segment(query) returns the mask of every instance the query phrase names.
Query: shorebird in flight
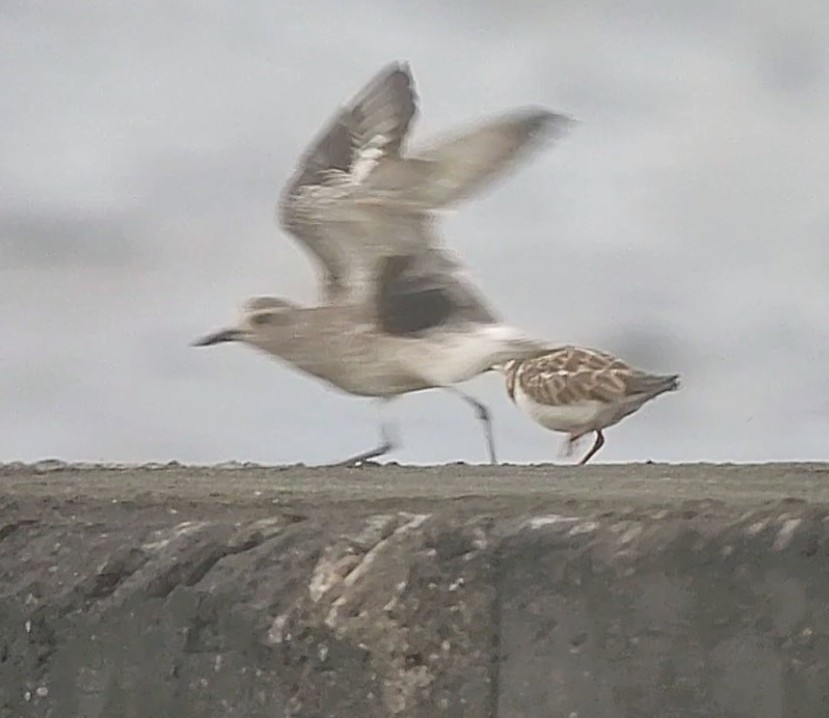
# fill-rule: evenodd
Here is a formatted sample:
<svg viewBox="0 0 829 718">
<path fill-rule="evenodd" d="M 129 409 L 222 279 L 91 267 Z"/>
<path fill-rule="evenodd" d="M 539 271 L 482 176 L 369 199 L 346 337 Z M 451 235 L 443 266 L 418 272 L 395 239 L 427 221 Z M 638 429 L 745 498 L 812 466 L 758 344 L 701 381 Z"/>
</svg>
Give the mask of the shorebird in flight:
<svg viewBox="0 0 829 718">
<path fill-rule="evenodd" d="M 393 64 L 374 77 L 328 124 L 301 158 L 299 167 L 280 198 L 278 213 L 281 224 L 316 258 L 321 274 L 321 305 L 303 308 L 283 299 L 262 297 L 247 301 L 238 324 L 198 340 L 199 347 L 236 340 L 253 346 L 349 394 L 380 398 L 382 405 L 400 394 L 435 388 L 450 390 L 473 406 L 484 427 L 491 462 L 497 461 L 488 408 L 454 386 L 489 370 L 497 363 L 546 351 L 550 346 L 501 321 L 466 276 L 460 263 L 443 246 L 435 230 L 436 212 L 480 191 L 542 142 L 560 133 L 570 120 L 543 110 L 522 110 L 504 115 L 439 141 L 412 157 L 401 153 L 416 107 L 412 78 L 407 65 Z M 381 422 L 381 444 L 346 461 L 357 464 L 387 453 L 398 444 L 386 422 Z"/>
<path fill-rule="evenodd" d="M 548 429 L 569 434 L 566 444 L 566 453 L 570 456 L 574 444 L 583 436 L 595 431 L 596 438 L 591 448 L 579 463 L 586 464 L 605 443 L 603 431 L 639 409 L 646 403 L 663 393 L 679 389 L 679 375 L 653 375 L 635 369 L 622 360 L 602 351 L 571 346 L 563 346 L 535 358 L 510 360 L 497 367 L 505 374 L 507 392 L 512 401 L 537 423 Z"/>
</svg>

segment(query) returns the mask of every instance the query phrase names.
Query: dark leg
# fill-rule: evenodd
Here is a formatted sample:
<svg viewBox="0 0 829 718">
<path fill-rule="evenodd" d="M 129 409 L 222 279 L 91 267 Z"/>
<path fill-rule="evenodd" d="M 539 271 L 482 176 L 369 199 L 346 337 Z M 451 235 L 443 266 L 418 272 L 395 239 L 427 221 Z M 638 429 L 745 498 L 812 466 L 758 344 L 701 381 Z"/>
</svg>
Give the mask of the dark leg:
<svg viewBox="0 0 829 718">
<path fill-rule="evenodd" d="M 602 431 L 598 430 L 596 433 L 596 439 L 591 449 L 579 463 L 581 465 L 586 464 L 599 450 L 603 446 L 605 442 Z"/>
<path fill-rule="evenodd" d="M 482 422 L 489 455 L 491 464 L 497 464 L 490 411 L 483 403 L 454 387 L 444 387 L 449 391 L 457 395 L 475 409 L 478 420 Z"/>
<path fill-rule="evenodd" d="M 381 444 L 375 448 L 349 458 L 339 463 L 338 465 L 356 466 L 370 460 L 384 455 L 396 448 L 396 445 L 387 432 L 385 427 L 381 427 Z"/>
<path fill-rule="evenodd" d="M 393 438 L 389 423 L 381 419 L 380 427 L 381 439 L 381 443 L 375 448 L 358 454 L 334 465 L 343 466 L 356 466 L 364 463 L 370 460 L 384 455 L 397 448 L 398 442 Z M 381 410 L 386 406 L 388 400 L 384 400 L 380 406 Z"/>
</svg>

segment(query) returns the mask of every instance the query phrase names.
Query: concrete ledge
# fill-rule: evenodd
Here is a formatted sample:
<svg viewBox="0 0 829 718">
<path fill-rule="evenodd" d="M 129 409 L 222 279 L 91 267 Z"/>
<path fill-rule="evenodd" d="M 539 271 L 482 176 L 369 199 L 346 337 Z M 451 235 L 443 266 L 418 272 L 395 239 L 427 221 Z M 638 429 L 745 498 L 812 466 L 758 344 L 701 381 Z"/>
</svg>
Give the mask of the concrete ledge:
<svg viewBox="0 0 829 718">
<path fill-rule="evenodd" d="M 81 467 L 45 461 L 35 466 L 0 465 L 0 717 L 164 717 L 481 716 L 497 718 L 726 716 L 758 718 L 829 715 L 829 471 L 825 465 L 520 467 L 366 467 L 360 470 L 244 467 Z"/>
</svg>

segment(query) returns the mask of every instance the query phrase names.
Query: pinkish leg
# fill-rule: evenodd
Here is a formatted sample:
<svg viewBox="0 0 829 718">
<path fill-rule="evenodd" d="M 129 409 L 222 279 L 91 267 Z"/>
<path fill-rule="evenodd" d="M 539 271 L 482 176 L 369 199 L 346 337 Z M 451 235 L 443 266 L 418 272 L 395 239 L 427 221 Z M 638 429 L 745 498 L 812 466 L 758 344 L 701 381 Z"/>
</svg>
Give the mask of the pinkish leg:
<svg viewBox="0 0 829 718">
<path fill-rule="evenodd" d="M 578 463 L 581 465 L 585 464 L 601 449 L 605 442 L 601 429 L 596 432 L 596 439 L 592 447 L 582 460 Z"/>
</svg>

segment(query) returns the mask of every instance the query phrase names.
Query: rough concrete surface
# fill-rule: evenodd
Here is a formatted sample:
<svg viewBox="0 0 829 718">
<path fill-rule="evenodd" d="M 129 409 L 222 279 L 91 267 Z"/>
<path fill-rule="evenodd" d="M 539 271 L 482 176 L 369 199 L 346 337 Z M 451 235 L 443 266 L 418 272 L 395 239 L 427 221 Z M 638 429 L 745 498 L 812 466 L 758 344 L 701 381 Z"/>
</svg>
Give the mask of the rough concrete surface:
<svg viewBox="0 0 829 718">
<path fill-rule="evenodd" d="M 326 468 L 196 467 L 96 467 L 43 463 L 0 467 L 0 717 L 137 718 L 471 716 L 477 718 L 723 717 L 760 718 L 829 717 L 829 465 L 633 465 L 582 467 L 475 466 Z"/>
</svg>

